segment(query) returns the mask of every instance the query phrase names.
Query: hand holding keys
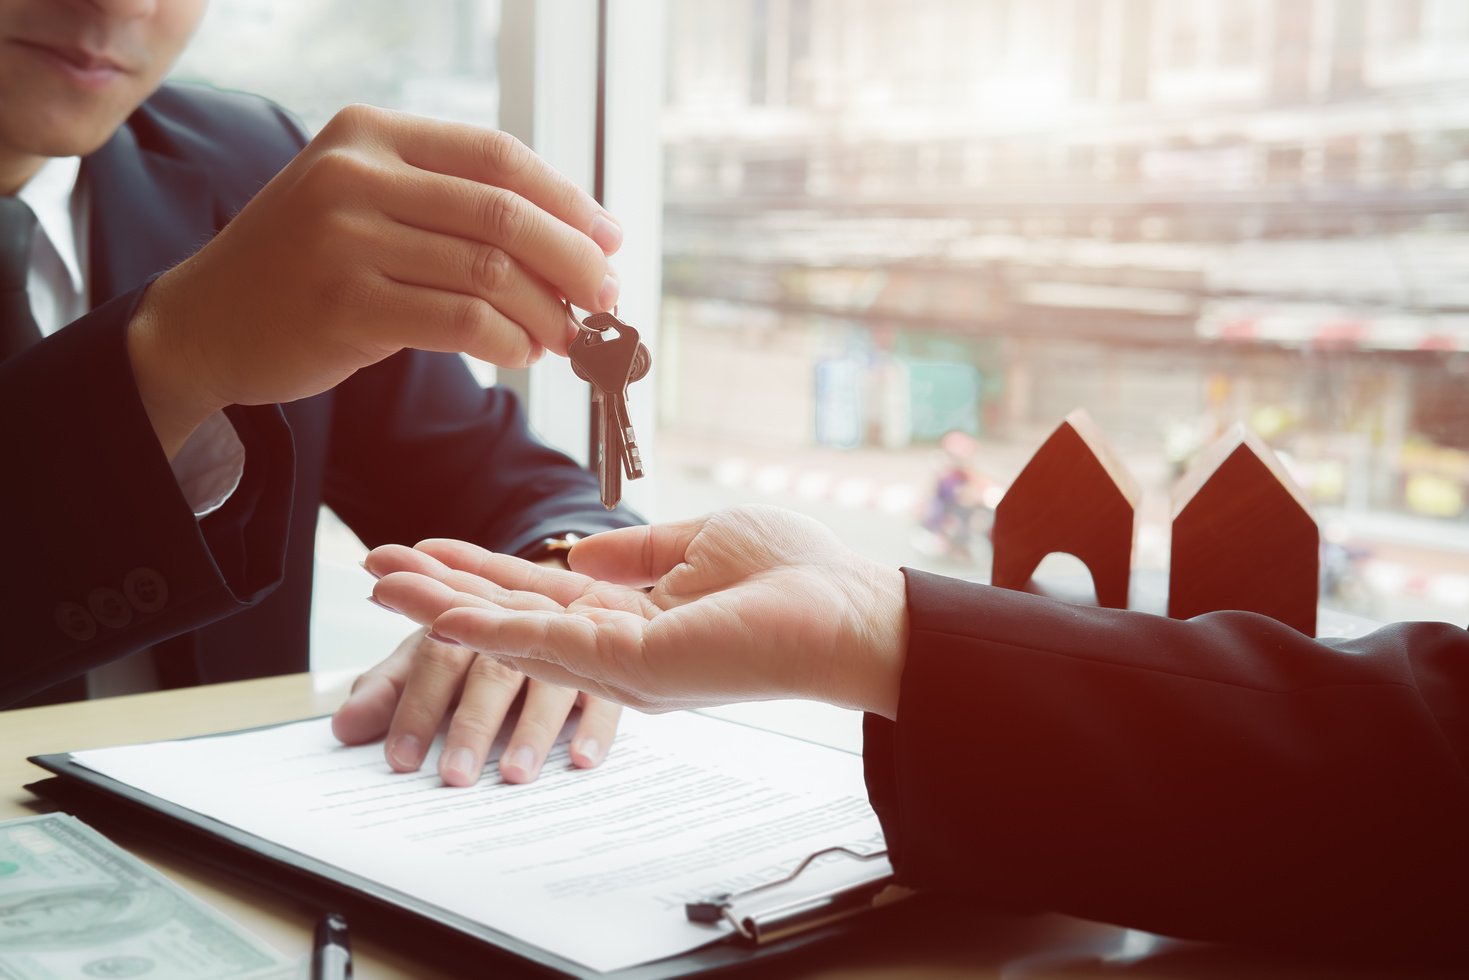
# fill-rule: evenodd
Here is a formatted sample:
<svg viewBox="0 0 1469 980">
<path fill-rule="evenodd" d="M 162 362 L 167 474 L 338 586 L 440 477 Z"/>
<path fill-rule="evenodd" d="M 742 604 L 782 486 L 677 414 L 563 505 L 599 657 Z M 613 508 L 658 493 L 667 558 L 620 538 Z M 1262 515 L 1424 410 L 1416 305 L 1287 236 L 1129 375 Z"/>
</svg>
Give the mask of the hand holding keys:
<svg viewBox="0 0 1469 980">
<path fill-rule="evenodd" d="M 640 342 L 638 331 L 611 313 L 598 313 L 586 318 L 568 351 L 575 374 L 592 385 L 594 401 L 597 407 L 596 436 L 598 449 L 596 463 L 603 506 L 610 510 L 620 502 L 622 476 L 635 480 L 643 476 L 642 460 L 626 405 L 626 387 L 646 376 L 651 366 L 651 356 L 646 346 Z"/>
</svg>

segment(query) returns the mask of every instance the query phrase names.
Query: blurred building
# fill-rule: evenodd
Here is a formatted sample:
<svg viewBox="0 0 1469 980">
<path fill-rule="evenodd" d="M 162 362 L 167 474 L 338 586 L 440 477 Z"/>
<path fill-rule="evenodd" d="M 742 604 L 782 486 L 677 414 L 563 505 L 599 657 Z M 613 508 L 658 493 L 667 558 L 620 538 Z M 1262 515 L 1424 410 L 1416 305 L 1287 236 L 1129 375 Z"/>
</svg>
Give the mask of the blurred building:
<svg viewBox="0 0 1469 980">
<path fill-rule="evenodd" d="M 1469 520 L 1469 3 L 1456 0 L 992 0 L 682 0 L 670 4 L 666 164 L 664 347 L 678 367 L 662 376 L 665 424 L 713 436 L 897 447 L 934 440 L 952 429 L 1033 446 L 1071 407 L 1086 405 L 1118 444 L 1155 447 L 1177 467 L 1230 422 L 1242 418 L 1289 456 L 1318 502 Z"/>
</svg>

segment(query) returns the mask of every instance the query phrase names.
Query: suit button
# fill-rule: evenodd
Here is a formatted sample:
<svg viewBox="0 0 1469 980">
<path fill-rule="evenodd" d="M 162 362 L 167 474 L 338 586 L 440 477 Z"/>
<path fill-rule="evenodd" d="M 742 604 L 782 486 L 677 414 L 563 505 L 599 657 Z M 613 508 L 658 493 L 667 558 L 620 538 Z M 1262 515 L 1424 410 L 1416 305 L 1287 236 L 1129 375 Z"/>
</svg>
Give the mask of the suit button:
<svg viewBox="0 0 1469 980">
<path fill-rule="evenodd" d="M 88 595 L 88 607 L 98 622 L 110 628 L 118 629 L 127 625 L 132 621 L 133 610 L 120 592 L 109 588 L 97 588 Z"/>
<path fill-rule="evenodd" d="M 73 602 L 63 602 L 56 606 L 53 614 L 55 623 L 65 635 L 75 640 L 86 641 L 93 638 L 97 631 L 96 623 L 90 613 L 80 604 Z"/>
<path fill-rule="evenodd" d="M 167 586 L 162 576 L 150 568 L 141 567 L 130 571 L 124 579 L 123 590 L 132 606 L 140 612 L 145 613 L 157 612 L 166 604 L 168 596 Z"/>
</svg>

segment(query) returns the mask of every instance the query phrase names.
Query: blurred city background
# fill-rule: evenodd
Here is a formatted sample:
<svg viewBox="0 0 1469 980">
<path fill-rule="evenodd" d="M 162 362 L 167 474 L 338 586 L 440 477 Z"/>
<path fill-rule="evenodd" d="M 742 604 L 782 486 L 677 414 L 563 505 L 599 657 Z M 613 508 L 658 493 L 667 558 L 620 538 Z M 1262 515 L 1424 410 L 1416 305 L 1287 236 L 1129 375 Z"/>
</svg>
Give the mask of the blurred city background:
<svg viewBox="0 0 1469 980">
<path fill-rule="evenodd" d="M 1448 0 L 670 0 L 665 4 L 664 261 L 658 361 L 650 385 L 658 416 L 655 520 L 756 500 L 796 507 L 832 524 L 854 547 L 885 561 L 975 577 L 988 573 L 984 515 L 1012 477 L 1069 410 L 1085 406 L 1145 487 L 1137 564 L 1166 568 L 1171 486 L 1193 457 L 1236 421 L 1250 426 L 1284 458 L 1323 528 L 1323 602 L 1376 618 L 1469 619 L 1469 32 L 1469 4 Z M 496 0 L 215 0 L 200 39 L 176 74 L 270 95 L 315 127 L 353 100 L 495 126 L 500 9 Z M 323 552 L 352 548 L 328 530 Z"/>
</svg>

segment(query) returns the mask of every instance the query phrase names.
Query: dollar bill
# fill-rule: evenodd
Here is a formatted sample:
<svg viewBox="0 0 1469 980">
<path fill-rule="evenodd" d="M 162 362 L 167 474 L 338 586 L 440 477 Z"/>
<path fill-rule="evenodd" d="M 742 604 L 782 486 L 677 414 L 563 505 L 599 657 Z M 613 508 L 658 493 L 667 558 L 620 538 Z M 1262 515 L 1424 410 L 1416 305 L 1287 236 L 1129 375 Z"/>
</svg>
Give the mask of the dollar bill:
<svg viewBox="0 0 1469 980">
<path fill-rule="evenodd" d="M 272 980 L 297 977 L 298 964 L 285 958 L 237 925 L 119 848 L 80 821 L 62 813 L 0 822 L 0 977 L 4 980 L 78 980 L 82 978 L 146 978 L 150 980 Z"/>
</svg>

